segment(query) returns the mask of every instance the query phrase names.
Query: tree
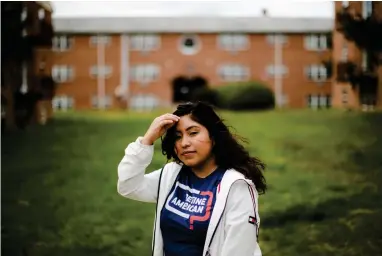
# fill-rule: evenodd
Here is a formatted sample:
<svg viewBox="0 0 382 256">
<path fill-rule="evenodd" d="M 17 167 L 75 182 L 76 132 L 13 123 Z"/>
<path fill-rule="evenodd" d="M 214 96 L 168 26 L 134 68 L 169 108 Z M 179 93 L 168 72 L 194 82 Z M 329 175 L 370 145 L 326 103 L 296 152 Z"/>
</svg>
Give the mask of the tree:
<svg viewBox="0 0 382 256">
<path fill-rule="evenodd" d="M 382 20 L 375 13 L 364 19 L 361 14 L 353 12 L 348 6 L 336 14 L 336 19 L 338 23 L 337 30 L 343 34 L 346 39 L 355 43 L 357 47 L 365 51 L 368 58 L 367 60 L 369 68 L 365 70 L 358 67 L 353 63 L 339 63 L 338 66 L 339 74 L 347 73 L 347 78 L 353 86 L 359 86 L 360 93 L 364 92 L 369 93 L 375 88 L 374 95 L 380 94 L 377 100 L 377 104 L 382 108 L 382 31 Z M 343 79 L 343 77 L 338 77 L 338 79 Z M 340 70 L 342 67 L 343 71 Z"/>
<path fill-rule="evenodd" d="M 1 36 L 2 40 L 1 45 L 1 59 L 2 63 L 1 68 L 2 75 L 1 88 L 1 95 L 4 100 L 2 103 L 2 110 L 4 110 L 4 116 L 2 112 L 3 125 L 7 126 L 10 130 L 16 127 L 22 128 L 34 120 L 36 114 L 37 104 L 46 94 L 49 99 L 54 93 L 54 83 L 43 81 L 36 81 L 41 79 L 40 75 L 35 73 L 35 57 L 34 50 L 40 47 L 51 48 L 53 33 L 53 28 L 50 21 L 39 19 L 37 10 L 38 2 L 17 2 L 13 1 L 7 2 L 1 1 L 1 21 L 2 25 Z M 31 71 L 27 71 L 28 91 L 21 93 L 20 91 L 22 84 L 22 67 L 24 63 Z M 28 14 L 22 19 L 22 14 L 24 10 Z M 24 34 L 25 30 L 29 33 Z"/>
</svg>

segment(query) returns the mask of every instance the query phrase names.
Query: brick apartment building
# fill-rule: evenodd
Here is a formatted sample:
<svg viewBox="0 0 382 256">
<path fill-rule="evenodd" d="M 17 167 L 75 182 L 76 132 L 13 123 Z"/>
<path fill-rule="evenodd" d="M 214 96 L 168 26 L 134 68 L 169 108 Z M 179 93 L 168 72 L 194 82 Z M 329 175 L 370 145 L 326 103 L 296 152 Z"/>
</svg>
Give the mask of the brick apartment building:
<svg viewBox="0 0 382 256">
<path fill-rule="evenodd" d="M 347 83 L 338 83 L 335 78 L 336 74 L 336 64 L 346 58 L 354 58 L 362 64 L 362 54 L 352 43 L 344 44 L 345 40 L 341 34 L 335 30 L 335 19 L 313 18 L 272 18 L 265 15 L 261 17 L 190 17 L 68 18 L 55 18 L 54 23 L 56 35 L 53 41 L 54 56 L 53 60 L 52 77 L 58 84 L 56 95 L 52 103 L 54 109 L 102 109 L 115 108 L 150 109 L 160 106 L 167 106 L 175 102 L 186 98 L 193 89 L 199 86 L 221 86 L 228 83 L 252 80 L 262 81 L 275 91 L 277 104 L 286 108 L 349 107 L 357 108 L 361 105 L 359 92 Z M 336 11 L 348 4 L 369 15 L 371 11 L 370 1 L 364 2 L 335 2 Z M 365 101 L 375 104 L 377 100 L 369 95 Z M 333 75 L 328 65 L 332 61 Z"/>
</svg>

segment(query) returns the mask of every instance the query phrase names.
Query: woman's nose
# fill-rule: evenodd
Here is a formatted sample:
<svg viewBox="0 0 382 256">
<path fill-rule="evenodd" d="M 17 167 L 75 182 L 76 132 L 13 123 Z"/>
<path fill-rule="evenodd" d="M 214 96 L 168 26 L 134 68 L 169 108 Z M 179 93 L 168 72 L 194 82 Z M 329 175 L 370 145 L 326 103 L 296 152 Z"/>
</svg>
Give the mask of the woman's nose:
<svg viewBox="0 0 382 256">
<path fill-rule="evenodd" d="M 184 136 L 181 141 L 181 146 L 184 148 L 189 146 L 190 145 L 190 141 L 188 137 L 186 136 Z"/>
</svg>

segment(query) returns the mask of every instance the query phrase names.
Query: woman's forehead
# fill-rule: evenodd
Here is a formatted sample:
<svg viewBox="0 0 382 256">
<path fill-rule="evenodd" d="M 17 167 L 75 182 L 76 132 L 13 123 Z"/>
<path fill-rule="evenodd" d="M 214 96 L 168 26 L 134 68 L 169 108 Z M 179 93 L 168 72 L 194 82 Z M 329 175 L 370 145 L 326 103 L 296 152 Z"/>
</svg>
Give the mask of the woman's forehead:
<svg viewBox="0 0 382 256">
<path fill-rule="evenodd" d="M 179 131 L 188 130 L 192 128 L 201 128 L 202 126 L 201 124 L 191 119 L 192 118 L 188 115 L 184 116 L 182 116 L 178 122 L 176 126 L 176 130 Z"/>
</svg>

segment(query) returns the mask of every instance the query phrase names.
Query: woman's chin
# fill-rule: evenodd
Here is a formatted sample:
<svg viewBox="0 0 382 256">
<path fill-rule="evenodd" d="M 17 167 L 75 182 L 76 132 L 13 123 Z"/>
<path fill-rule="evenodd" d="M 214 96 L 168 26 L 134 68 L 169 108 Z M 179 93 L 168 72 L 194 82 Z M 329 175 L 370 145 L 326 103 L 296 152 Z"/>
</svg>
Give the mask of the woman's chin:
<svg viewBox="0 0 382 256">
<path fill-rule="evenodd" d="M 183 164 L 185 164 L 187 166 L 192 168 L 193 167 L 198 166 L 198 161 L 196 161 L 193 159 L 182 159 Z"/>
</svg>

